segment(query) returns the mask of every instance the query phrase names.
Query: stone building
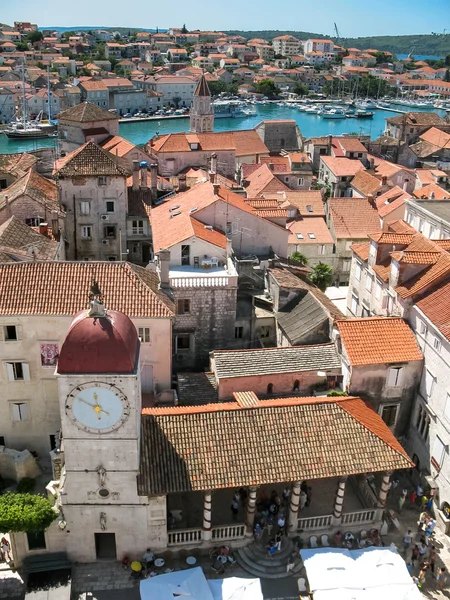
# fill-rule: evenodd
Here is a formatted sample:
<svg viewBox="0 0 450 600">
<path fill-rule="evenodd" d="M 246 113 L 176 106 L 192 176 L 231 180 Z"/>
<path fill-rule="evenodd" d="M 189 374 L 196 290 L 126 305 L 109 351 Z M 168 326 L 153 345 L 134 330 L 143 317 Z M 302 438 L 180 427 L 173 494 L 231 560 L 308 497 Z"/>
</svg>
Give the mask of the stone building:
<svg viewBox="0 0 450 600">
<path fill-rule="evenodd" d="M 0 360 L 2 367 L 0 378 L 3 392 L 0 399 L 0 436 L 7 447 L 19 450 L 27 448 L 38 453 L 43 464 L 48 464 L 50 451 L 55 447 L 57 432 L 60 428 L 60 414 L 55 369 L 62 344 L 74 313 L 87 304 L 87 294 L 93 278 L 96 278 L 103 292 L 104 300 L 111 309 L 127 309 L 141 341 L 140 360 L 141 389 L 146 398 L 154 398 L 171 387 L 172 335 L 173 302 L 158 287 L 158 279 L 154 273 L 130 263 L 64 262 L 40 261 L 36 262 L 12 262 L 0 265 L 0 285 L 3 292 L 0 299 Z M 19 415 L 15 404 L 20 404 L 22 411 Z"/>
<path fill-rule="evenodd" d="M 190 133 L 202 133 L 213 132 L 214 128 L 214 113 L 211 101 L 211 94 L 204 74 L 202 74 L 194 94 L 192 105 L 190 111 Z"/>
<path fill-rule="evenodd" d="M 65 226 L 67 245 L 67 256 L 69 260 L 122 260 L 127 248 L 127 177 L 132 174 L 127 162 L 102 149 L 93 142 L 87 142 L 77 150 L 56 161 L 54 172 L 57 182 L 60 203 L 66 213 Z"/>
<path fill-rule="evenodd" d="M 118 116 L 103 108 L 87 102 L 84 102 L 67 109 L 58 115 L 58 132 L 59 146 L 61 153 L 65 153 L 73 151 L 89 140 L 99 143 L 111 136 L 118 136 L 119 130 Z"/>
<path fill-rule="evenodd" d="M 336 323 L 337 331 L 336 338 L 342 361 L 343 387 L 352 395 L 359 395 L 370 401 L 374 409 L 397 436 L 404 434 L 408 427 L 413 407 L 416 389 L 421 377 L 423 365 L 423 355 L 418 345 L 413 332 L 407 323 L 402 318 L 368 317 L 357 319 L 347 319 Z"/>
<path fill-rule="evenodd" d="M 303 146 L 303 142 L 301 132 L 295 120 L 264 120 L 253 128 L 258 134 L 270 152 L 280 152 L 284 150 L 289 152 L 302 150 Z"/>
<path fill-rule="evenodd" d="M 4 154 L 0 155 L 0 190 L 2 190 L 9 186 L 17 180 L 27 174 L 29 170 L 36 167 L 37 159 L 33 154 L 23 153 L 18 153 L 16 154 Z"/>
</svg>

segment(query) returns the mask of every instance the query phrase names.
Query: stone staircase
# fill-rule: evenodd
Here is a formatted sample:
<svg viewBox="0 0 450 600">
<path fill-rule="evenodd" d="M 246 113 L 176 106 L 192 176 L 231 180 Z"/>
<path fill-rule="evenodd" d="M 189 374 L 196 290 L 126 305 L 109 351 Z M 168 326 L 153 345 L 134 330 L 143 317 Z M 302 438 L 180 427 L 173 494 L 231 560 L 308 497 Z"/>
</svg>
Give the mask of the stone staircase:
<svg viewBox="0 0 450 600">
<path fill-rule="evenodd" d="M 293 549 L 293 543 L 287 538 L 282 539 L 281 551 L 275 553 L 271 559 L 267 555 L 266 543 L 253 543 L 236 551 L 236 557 L 238 565 L 253 576 L 258 578 L 269 579 L 279 579 L 291 576 L 299 577 L 304 575 L 303 563 L 299 557 L 297 558 L 293 568 L 288 575 L 287 570 L 287 566 L 289 557 Z"/>
</svg>

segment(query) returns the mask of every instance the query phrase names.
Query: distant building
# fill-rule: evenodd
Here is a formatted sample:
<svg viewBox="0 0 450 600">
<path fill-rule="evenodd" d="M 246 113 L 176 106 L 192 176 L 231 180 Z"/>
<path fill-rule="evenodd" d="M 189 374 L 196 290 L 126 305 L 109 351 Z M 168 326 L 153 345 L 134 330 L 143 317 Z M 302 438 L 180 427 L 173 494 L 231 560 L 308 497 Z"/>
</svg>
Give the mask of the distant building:
<svg viewBox="0 0 450 600">
<path fill-rule="evenodd" d="M 204 74 L 202 74 L 194 94 L 193 101 L 190 111 L 190 133 L 202 133 L 213 132 L 214 128 L 214 114 L 211 102 L 211 94 Z"/>
</svg>

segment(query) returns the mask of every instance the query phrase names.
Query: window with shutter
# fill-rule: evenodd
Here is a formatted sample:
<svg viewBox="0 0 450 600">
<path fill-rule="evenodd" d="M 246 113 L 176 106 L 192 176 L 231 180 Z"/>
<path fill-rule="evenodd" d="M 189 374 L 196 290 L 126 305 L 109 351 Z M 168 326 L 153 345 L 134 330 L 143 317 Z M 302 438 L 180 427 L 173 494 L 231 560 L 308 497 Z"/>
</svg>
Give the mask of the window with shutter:
<svg viewBox="0 0 450 600">
<path fill-rule="evenodd" d="M 444 444 L 440 438 L 436 437 L 433 447 L 431 461 L 433 465 L 436 469 L 440 470 L 442 466 L 445 454 L 446 448 Z"/>
<path fill-rule="evenodd" d="M 444 415 L 446 419 L 450 422 L 450 393 L 447 393 L 446 404 L 445 403 Z"/>
<path fill-rule="evenodd" d="M 403 368 L 401 367 L 392 367 L 394 368 L 389 368 L 388 372 L 387 381 L 387 386 L 390 387 L 399 387 L 402 385 L 403 373 Z"/>
<path fill-rule="evenodd" d="M 12 403 L 12 415 L 13 421 L 25 421 L 29 420 L 29 411 L 28 404 L 20 402 L 22 403 Z"/>
<path fill-rule="evenodd" d="M 425 375 L 425 388 L 427 397 L 430 397 L 432 393 L 435 379 L 432 373 L 427 369 Z"/>
<path fill-rule="evenodd" d="M 356 280 L 360 281 L 361 277 L 361 264 L 358 262 L 356 262 L 355 269 L 355 276 Z"/>
</svg>

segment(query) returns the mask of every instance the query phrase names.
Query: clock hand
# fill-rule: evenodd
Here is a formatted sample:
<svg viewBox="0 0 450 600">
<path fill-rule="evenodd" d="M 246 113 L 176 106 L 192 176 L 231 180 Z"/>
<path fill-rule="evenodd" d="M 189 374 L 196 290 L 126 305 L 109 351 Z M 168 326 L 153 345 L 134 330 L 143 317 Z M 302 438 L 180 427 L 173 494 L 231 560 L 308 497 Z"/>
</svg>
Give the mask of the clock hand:
<svg viewBox="0 0 450 600">
<path fill-rule="evenodd" d="M 98 416 L 99 421 L 101 419 L 101 415 L 100 413 L 102 412 L 109 416 L 109 414 L 107 411 L 103 410 L 101 406 L 98 404 L 93 407 Z"/>
<path fill-rule="evenodd" d="M 91 404 L 85 400 L 79 397 L 78 396 L 78 400 L 81 402 L 82 402 L 95 409 L 95 405 Z"/>
</svg>

